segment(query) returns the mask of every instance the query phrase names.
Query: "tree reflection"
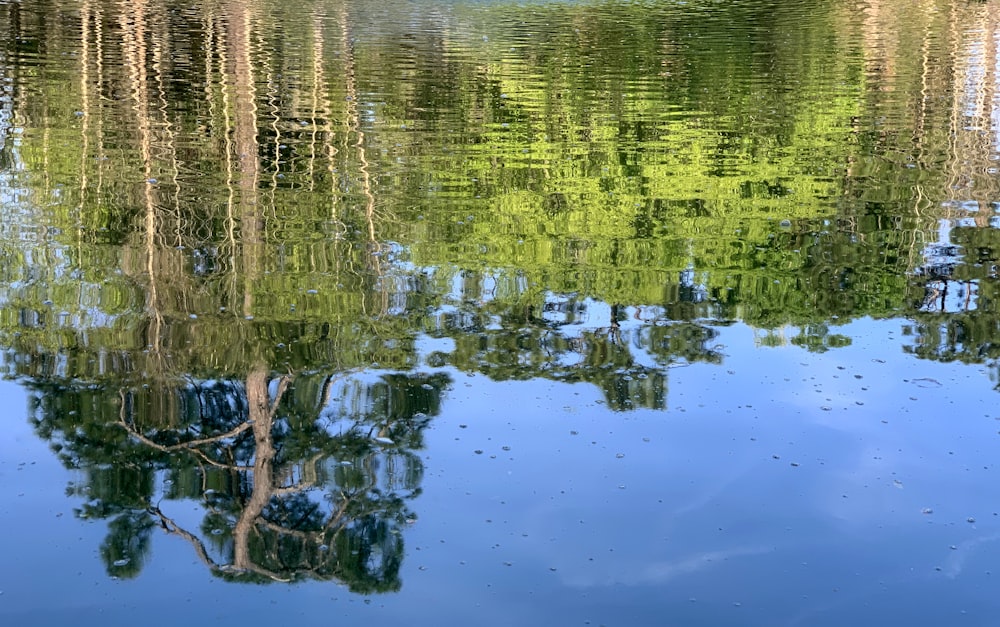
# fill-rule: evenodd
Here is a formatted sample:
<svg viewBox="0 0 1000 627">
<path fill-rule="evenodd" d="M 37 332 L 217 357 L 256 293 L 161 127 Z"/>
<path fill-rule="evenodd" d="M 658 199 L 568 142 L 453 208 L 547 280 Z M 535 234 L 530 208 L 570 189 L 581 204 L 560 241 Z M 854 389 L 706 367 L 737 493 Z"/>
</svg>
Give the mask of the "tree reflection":
<svg viewBox="0 0 1000 627">
<path fill-rule="evenodd" d="M 114 393 L 111 388 L 67 387 L 34 386 L 34 422 L 38 434 L 50 441 L 66 465 L 83 470 L 86 480 L 70 490 L 88 500 L 76 511 L 80 518 L 109 520 L 107 537 L 99 549 L 110 576 L 136 577 L 148 560 L 156 528 L 185 540 L 214 575 L 235 581 L 340 580 L 358 593 L 398 590 L 404 550 L 403 528 L 416 517 L 408 504 L 419 492 L 424 467 L 416 452 L 422 445 L 422 432 L 439 408 L 441 391 L 449 382 L 445 375 L 387 375 L 364 385 L 347 385 L 350 375 L 322 378 L 324 395 L 309 402 L 293 392 L 296 383 L 290 375 L 273 376 L 260 365 L 242 381 L 201 381 L 173 390 L 169 402 L 181 410 L 171 415 L 145 413 L 141 408 L 161 399 L 163 391 L 140 387 Z M 193 526 L 188 508 L 176 506 L 182 501 L 197 502 L 201 523 Z"/>
<path fill-rule="evenodd" d="M 994 36 L 994 9 L 953 4 L 903 20 L 898 42 L 875 39 L 909 4 L 879 2 L 855 21 L 834 4 L 809 16 L 780 8 L 746 38 L 714 39 L 716 25 L 678 4 L 559 3 L 527 13 L 505 4 L 432 16 L 418 5 L 398 9 L 405 20 L 382 20 L 380 3 L 239 1 L 194 4 L 183 12 L 163 0 L 42 0 L 37 7 L 0 2 L 0 134 L 0 343 L 9 348 L 6 372 L 34 389 L 36 430 L 85 480 L 71 491 L 86 499 L 79 516 L 109 521 L 100 554 L 114 577 L 140 574 L 160 531 L 184 540 L 214 574 L 236 580 L 340 579 L 357 591 L 397 589 L 410 501 L 420 492 L 422 435 L 447 383 L 445 368 L 504 381 L 537 378 L 594 385 L 612 410 L 667 407 L 669 369 L 695 363 L 721 364 L 720 328 L 739 319 L 758 330 L 763 347 L 791 344 L 819 353 L 851 343 L 836 326 L 861 317 L 912 316 L 915 355 L 930 359 L 997 362 L 999 238 L 993 220 L 995 141 L 986 135 L 998 101 L 974 47 Z M 976 206 L 981 216 L 955 232 L 947 254 L 918 245 L 939 231 L 939 218 Z M 742 21 L 753 6 L 712 6 L 725 21 Z M 942 28 L 945 14 L 983 29 Z M 197 503 L 195 520 L 179 503 Z M 928 91 L 948 97 L 933 105 Z"/>
</svg>

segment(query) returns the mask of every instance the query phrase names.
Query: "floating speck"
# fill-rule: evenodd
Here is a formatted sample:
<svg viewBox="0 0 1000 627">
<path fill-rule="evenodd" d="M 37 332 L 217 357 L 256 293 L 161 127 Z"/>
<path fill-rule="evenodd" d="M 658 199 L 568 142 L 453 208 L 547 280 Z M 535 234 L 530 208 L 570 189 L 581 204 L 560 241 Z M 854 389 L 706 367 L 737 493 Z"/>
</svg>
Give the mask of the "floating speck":
<svg viewBox="0 0 1000 627">
<path fill-rule="evenodd" d="M 374 441 L 381 444 L 390 445 L 394 444 L 394 441 L 392 439 L 385 437 L 375 437 Z"/>
<path fill-rule="evenodd" d="M 127 565 L 130 563 L 130 559 L 126 558 L 121 558 L 123 559 L 116 560 L 113 562 L 113 566 L 118 567 L 122 567 Z"/>
</svg>

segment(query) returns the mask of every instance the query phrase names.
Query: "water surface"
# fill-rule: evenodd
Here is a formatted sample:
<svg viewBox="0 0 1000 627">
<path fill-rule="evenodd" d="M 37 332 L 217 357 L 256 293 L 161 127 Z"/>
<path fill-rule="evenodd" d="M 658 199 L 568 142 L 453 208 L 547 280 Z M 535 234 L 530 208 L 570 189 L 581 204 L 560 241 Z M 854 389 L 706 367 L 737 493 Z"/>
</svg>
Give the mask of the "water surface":
<svg viewBox="0 0 1000 627">
<path fill-rule="evenodd" d="M 996 2 L 709 1 L 671 2 L 360 2 L 0 0 L 0 338 L 6 437 L 0 439 L 0 616 L 12 624 L 170 624 L 217 619 L 276 623 L 688 625 L 993 624 L 1000 523 L 994 461 L 1000 451 L 997 282 L 1000 142 Z"/>
</svg>

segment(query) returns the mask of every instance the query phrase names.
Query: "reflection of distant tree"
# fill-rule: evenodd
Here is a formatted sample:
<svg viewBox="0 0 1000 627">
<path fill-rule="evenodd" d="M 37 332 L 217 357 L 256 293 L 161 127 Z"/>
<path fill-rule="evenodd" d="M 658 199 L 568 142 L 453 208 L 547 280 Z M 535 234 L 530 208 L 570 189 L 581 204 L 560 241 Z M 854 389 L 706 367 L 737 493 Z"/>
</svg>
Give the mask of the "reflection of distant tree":
<svg viewBox="0 0 1000 627">
<path fill-rule="evenodd" d="M 991 227 L 959 226 L 949 230 L 948 242 L 931 247 L 925 253 L 926 263 L 913 277 L 914 288 L 913 307 L 919 311 L 913 318 L 913 325 L 906 330 L 914 338 L 912 344 L 905 347 L 906 351 L 921 358 L 947 362 L 954 361 L 997 364 L 1000 360 L 1000 321 L 1000 293 L 997 281 L 997 261 L 1000 257 L 1000 230 Z"/>
<path fill-rule="evenodd" d="M 480 372 L 496 380 L 521 380 L 539 377 L 568 382 L 585 382 L 598 385 L 611 409 L 626 410 L 639 407 L 662 408 L 666 406 L 668 368 L 696 362 L 721 363 L 722 355 L 713 343 L 719 331 L 699 323 L 667 319 L 660 307 L 639 308 L 614 304 L 609 307 L 593 300 L 550 296 L 541 305 L 512 303 L 492 303 L 487 307 L 464 306 L 443 316 L 440 333 L 453 339 L 456 347 L 450 354 L 436 353 L 428 357 L 433 365 L 449 363 L 463 370 Z M 594 317 L 607 316 L 600 326 L 595 326 Z"/>
<path fill-rule="evenodd" d="M 111 576 L 136 577 L 147 562 L 156 528 L 184 539 L 212 573 L 233 581 L 290 581 L 307 578 L 341 580 L 357 592 L 391 591 L 400 588 L 399 571 L 403 557 L 403 528 L 415 517 L 406 503 L 419 493 L 423 465 L 413 450 L 421 446 L 421 432 L 439 408 L 441 390 L 449 383 L 444 375 L 415 376 L 387 375 L 360 386 L 345 385 L 346 379 L 271 377 L 264 368 L 255 368 L 244 381 L 204 381 L 171 388 L 136 387 L 119 393 L 91 387 L 35 385 L 34 420 L 37 433 L 49 441 L 66 465 L 83 470 L 86 480 L 70 491 L 88 499 L 78 511 L 79 517 L 109 519 L 108 536 L 99 550 Z M 200 526 L 191 527 L 190 516 L 171 502 L 196 501 L 202 510 Z M 172 413 L 150 413 L 148 407 L 174 406 Z M 310 397 L 295 392 L 300 383 L 303 389 L 322 391 Z"/>
</svg>

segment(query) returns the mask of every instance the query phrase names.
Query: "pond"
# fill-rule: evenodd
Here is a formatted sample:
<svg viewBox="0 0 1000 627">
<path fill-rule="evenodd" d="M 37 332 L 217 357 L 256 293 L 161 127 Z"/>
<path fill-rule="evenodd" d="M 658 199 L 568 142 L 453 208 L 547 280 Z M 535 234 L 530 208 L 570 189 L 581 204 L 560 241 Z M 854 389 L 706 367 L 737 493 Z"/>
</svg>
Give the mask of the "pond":
<svg viewBox="0 0 1000 627">
<path fill-rule="evenodd" d="M 1000 553 L 1000 5 L 994 0 L 481 1 L 263 0 L 0 0 L 0 395 L 6 408 L 0 447 L 0 622 L 13 625 L 164 625 L 229 620 L 252 624 L 700 625 L 995 624 Z"/>
</svg>

